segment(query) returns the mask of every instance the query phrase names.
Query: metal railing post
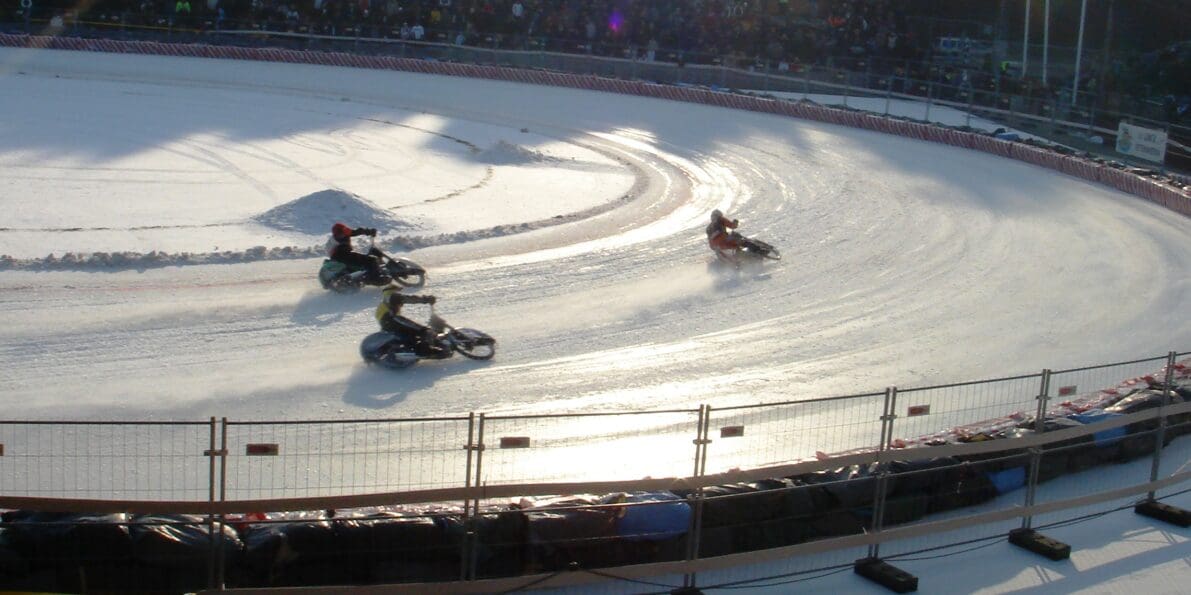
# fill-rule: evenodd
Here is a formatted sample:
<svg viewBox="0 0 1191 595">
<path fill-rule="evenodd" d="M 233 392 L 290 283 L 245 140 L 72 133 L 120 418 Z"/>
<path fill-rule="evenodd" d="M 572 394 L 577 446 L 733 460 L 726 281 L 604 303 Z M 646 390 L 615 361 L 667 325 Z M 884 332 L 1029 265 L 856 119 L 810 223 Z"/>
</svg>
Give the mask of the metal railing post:
<svg viewBox="0 0 1191 595">
<path fill-rule="evenodd" d="M 476 413 L 471 412 L 468 419 L 468 444 L 464 447 L 467 451 L 466 463 L 468 470 L 465 482 L 465 487 L 470 487 L 482 485 L 482 462 L 484 446 L 484 436 L 485 414 L 480 412 L 477 423 Z M 479 498 L 471 498 L 464 501 L 464 512 L 465 534 L 461 567 L 462 580 L 475 580 L 478 549 L 475 545 L 475 540 L 479 538 L 475 534 L 474 527 L 475 523 L 474 519 L 478 517 L 479 503 Z M 474 478 L 471 473 L 474 458 Z"/>
<path fill-rule="evenodd" d="M 925 112 L 924 121 L 930 122 L 930 115 L 933 99 L 934 81 L 928 81 L 927 88 L 927 97 L 926 108 Z"/>
<path fill-rule="evenodd" d="M 1173 351 L 1169 351 L 1167 359 L 1162 396 L 1159 402 L 1158 413 L 1158 426 L 1154 439 L 1154 454 L 1151 469 L 1150 482 L 1156 481 L 1160 472 L 1161 454 L 1165 440 L 1167 418 L 1165 414 L 1166 404 L 1173 386 L 1173 376 L 1177 353 Z M 1157 493 L 1152 490 L 1147 493 L 1148 500 L 1154 500 Z"/>
<path fill-rule="evenodd" d="M 699 478 L 705 474 L 707 455 L 707 445 L 711 442 L 708 438 L 711 408 L 707 405 L 700 405 L 695 438 L 693 442 L 695 446 L 695 455 L 694 468 L 692 477 Z M 692 515 L 688 530 L 686 560 L 692 561 L 697 559 L 700 546 L 704 495 L 704 486 L 698 485 L 693 492 Z M 694 573 L 684 574 L 684 586 L 689 587 L 694 585 L 696 577 Z"/>
<path fill-rule="evenodd" d="M 1039 393 L 1036 398 L 1038 403 L 1036 408 L 1034 430 L 1039 435 L 1045 432 L 1045 417 L 1048 406 L 1051 369 L 1043 369 L 1041 375 Z M 1031 507 L 1035 501 L 1036 491 L 1043 452 L 1043 448 L 1039 447 L 1029 448 L 1030 456 L 1030 466 L 1024 499 L 1024 507 Z M 1032 524 L 1032 516 L 1023 516 L 1021 525 L 1022 529 L 1029 529 Z"/>
<path fill-rule="evenodd" d="M 708 405 L 703 406 L 702 420 L 700 424 L 700 442 L 698 466 L 695 472 L 695 477 L 702 477 L 706 472 L 706 467 L 710 441 L 709 434 L 709 430 L 711 421 L 712 407 Z"/>
<path fill-rule="evenodd" d="M 884 111 L 883 115 L 888 116 L 890 112 L 891 106 L 892 92 L 893 83 L 895 76 L 891 75 L 887 80 L 886 99 Z"/>
<path fill-rule="evenodd" d="M 214 589 L 222 589 L 225 583 L 225 574 L 223 532 L 226 523 L 224 513 L 214 513 L 215 504 L 217 500 L 221 502 L 226 500 L 227 433 L 227 418 L 222 418 L 221 433 L 217 448 L 217 428 L 216 419 L 213 415 L 209 420 L 209 437 L 208 448 L 203 455 L 209 458 L 208 469 L 208 512 L 206 516 L 206 523 L 209 539 L 209 549 L 207 587 Z M 220 466 L 216 467 L 216 458 L 220 459 Z M 218 483 L 218 497 L 216 490 Z"/>
<path fill-rule="evenodd" d="M 883 457 L 892 446 L 893 424 L 895 417 L 897 387 L 888 387 L 886 391 L 883 412 L 881 419 L 881 434 L 878 449 L 878 455 L 876 465 L 876 486 L 873 502 L 873 510 L 870 529 L 872 533 L 878 533 L 882 530 L 888 480 L 888 466 Z M 880 543 L 874 543 L 868 547 L 868 558 L 878 558 Z"/>
<path fill-rule="evenodd" d="M 966 112 L 966 117 L 965 126 L 969 128 L 971 127 L 971 121 L 975 100 L 975 89 L 969 86 L 968 91 L 968 104 Z"/>
<path fill-rule="evenodd" d="M 464 496 L 463 503 L 463 539 L 460 545 L 460 567 L 459 571 L 460 581 L 467 581 L 473 567 L 472 560 L 473 539 L 475 530 L 472 511 L 472 501 Z M 472 452 L 476 449 L 472 441 L 475 436 L 475 412 L 469 412 L 467 416 L 467 444 L 463 444 L 463 451 L 467 453 L 463 465 L 463 488 L 472 488 Z"/>
<path fill-rule="evenodd" d="M 1001 90 L 1001 77 L 1000 70 L 997 68 L 997 73 L 994 79 L 994 94 L 992 106 L 996 110 L 1001 108 L 1000 102 Z"/>
<path fill-rule="evenodd" d="M 219 547 L 216 540 L 215 519 L 213 510 L 216 496 L 216 458 L 218 454 L 216 447 L 216 419 L 213 415 L 209 420 L 209 442 L 208 449 L 205 454 L 209 460 L 208 510 L 207 519 L 208 534 L 210 539 L 209 546 L 208 576 L 207 583 L 208 588 L 217 588 L 218 564 Z"/>
<path fill-rule="evenodd" d="M 219 502 L 226 502 L 227 498 L 228 435 L 229 420 L 223 416 L 220 425 L 220 431 L 221 435 L 219 452 L 220 462 L 220 485 Z M 217 573 L 217 582 L 218 588 L 222 589 L 226 583 L 226 557 L 223 550 L 224 546 L 223 529 L 226 523 L 226 515 L 222 512 L 218 514 L 219 522 L 219 551 Z"/>
</svg>

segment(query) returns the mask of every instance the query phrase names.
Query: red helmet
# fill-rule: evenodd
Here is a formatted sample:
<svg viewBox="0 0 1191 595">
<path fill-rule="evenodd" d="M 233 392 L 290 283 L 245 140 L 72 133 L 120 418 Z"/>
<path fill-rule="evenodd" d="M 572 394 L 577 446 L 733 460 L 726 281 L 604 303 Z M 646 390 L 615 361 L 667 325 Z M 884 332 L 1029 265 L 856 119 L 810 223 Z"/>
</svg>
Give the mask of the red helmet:
<svg viewBox="0 0 1191 595">
<path fill-rule="evenodd" d="M 337 222 L 332 226 L 331 231 L 334 238 L 339 239 L 350 237 L 353 230 L 348 226 L 341 222 Z"/>
</svg>

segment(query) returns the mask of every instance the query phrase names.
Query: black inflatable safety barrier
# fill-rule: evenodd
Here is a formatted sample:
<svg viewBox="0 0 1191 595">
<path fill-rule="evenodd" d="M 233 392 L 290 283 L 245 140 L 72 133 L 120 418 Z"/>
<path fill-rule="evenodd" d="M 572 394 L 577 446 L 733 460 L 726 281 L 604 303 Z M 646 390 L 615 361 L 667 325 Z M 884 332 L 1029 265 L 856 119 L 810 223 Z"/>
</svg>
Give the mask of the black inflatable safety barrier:
<svg viewBox="0 0 1191 595">
<path fill-rule="evenodd" d="M 886 500 L 883 517 L 883 526 L 887 526 L 908 523 L 925 517 L 929 512 L 931 497 L 928 493 L 920 493 L 916 494 L 907 494 L 891 496 Z"/>
<path fill-rule="evenodd" d="M 886 492 L 892 496 L 932 495 L 945 486 L 954 484 L 961 472 L 958 467 L 962 462 L 953 457 L 937 457 L 932 459 L 908 461 L 892 461 L 888 466 L 893 480 Z"/>
<path fill-rule="evenodd" d="M 790 496 L 786 489 L 794 486 L 793 481 L 776 479 L 756 482 L 709 486 L 703 490 L 702 521 L 704 527 L 738 526 L 755 523 L 783 516 L 791 506 L 788 500 Z"/>
<path fill-rule="evenodd" d="M 877 484 L 874 465 L 854 465 L 831 470 L 818 472 L 800 476 L 801 480 L 813 485 L 819 485 L 834 498 L 839 507 L 845 509 L 861 509 L 871 507 L 876 495 Z M 894 489 L 896 480 L 892 478 L 889 489 Z"/>
<path fill-rule="evenodd" d="M 531 571 L 549 571 L 567 569 L 573 562 L 584 568 L 592 568 L 622 564 L 625 558 L 624 545 L 625 541 L 619 538 L 616 527 L 618 509 L 611 507 L 602 507 L 597 496 L 586 495 L 559 499 L 542 504 L 524 512 L 527 519 L 530 551 L 529 567 Z"/>
<path fill-rule="evenodd" d="M 366 578 L 354 574 L 346 557 L 342 554 L 332 524 L 325 519 L 277 523 L 259 523 L 248 525 L 242 533 L 241 538 L 245 545 L 245 566 L 240 586 L 257 587 L 348 584 L 352 581 Z"/>
<path fill-rule="evenodd" d="M 450 580 L 459 576 L 461 571 L 462 545 L 465 532 L 463 525 L 454 515 L 439 515 L 414 517 L 379 514 L 367 518 L 346 520 L 336 519 L 335 526 L 341 543 L 351 544 L 345 554 L 368 563 L 368 580 L 373 583 Z"/>
<path fill-rule="evenodd" d="M 15 545 L 9 542 L 8 531 L 0 527 L 0 589 L 9 590 L 14 590 L 25 587 L 21 583 L 30 573 L 30 563 L 27 557 L 16 549 Z"/>
<path fill-rule="evenodd" d="M 687 501 L 670 492 L 633 492 L 635 493 L 613 494 L 602 501 L 625 504 L 617 516 L 617 531 L 620 536 L 631 541 L 665 541 L 685 535 L 690 527 L 692 512 Z"/>
<path fill-rule="evenodd" d="M 1177 391 L 1148 389 L 1128 395 L 1110 406 L 1104 408 L 1105 411 L 1120 414 L 1129 414 L 1160 407 L 1164 404 L 1169 405 L 1185 402 L 1183 398 Z"/>
<path fill-rule="evenodd" d="M 1134 393 L 1105 408 L 1106 412 L 1116 414 L 1128 414 L 1186 402 L 1181 391 L 1170 389 L 1165 390 L 1152 388 Z M 1157 418 L 1128 425 L 1126 429 L 1130 437 L 1122 440 L 1120 458 L 1122 462 L 1152 453 L 1156 442 L 1156 437 L 1144 433 L 1156 431 L 1160 423 Z M 1191 414 L 1178 414 L 1167 417 L 1167 425 L 1179 426 L 1191 420 Z M 1177 430 L 1167 437 L 1167 442 L 1181 432 Z"/>
<path fill-rule="evenodd" d="M 140 563 L 174 569 L 199 569 L 205 571 L 212 554 L 212 533 L 206 517 L 195 515 L 141 515 L 131 518 L 130 530 L 134 559 Z M 225 567 L 237 567 L 244 552 L 244 546 L 233 526 L 223 525 L 217 528 L 215 549 L 224 557 Z"/>
<path fill-rule="evenodd" d="M 528 518 L 519 510 L 511 509 L 506 511 L 484 514 L 474 519 L 474 529 L 478 542 L 475 546 L 474 558 L 477 566 L 476 571 L 477 578 L 490 578 L 522 575 L 528 559 Z"/>
<path fill-rule="evenodd" d="M 282 586 L 351 584 L 389 582 L 446 580 L 459 577 L 463 528 L 459 521 L 450 516 L 409 516 L 382 513 L 356 517 L 322 518 L 296 522 L 250 524 L 244 532 L 245 554 L 244 584 L 252 586 Z"/>
<path fill-rule="evenodd" d="M 138 578 L 132 573 L 132 549 L 126 514 L 87 514 L 44 512 L 12 511 L 2 514 L 7 542 L 30 562 L 30 572 L 37 576 L 37 586 L 46 585 L 53 591 L 80 592 L 84 587 L 95 590 L 116 589 L 133 581 L 134 585 Z"/>
<path fill-rule="evenodd" d="M 928 507 L 929 513 L 941 512 L 980 504 L 993 499 L 997 496 L 996 488 L 986 475 L 970 463 L 965 463 L 956 468 L 958 472 L 952 479 L 951 484 L 941 485 L 937 491 L 931 495 Z"/>
</svg>

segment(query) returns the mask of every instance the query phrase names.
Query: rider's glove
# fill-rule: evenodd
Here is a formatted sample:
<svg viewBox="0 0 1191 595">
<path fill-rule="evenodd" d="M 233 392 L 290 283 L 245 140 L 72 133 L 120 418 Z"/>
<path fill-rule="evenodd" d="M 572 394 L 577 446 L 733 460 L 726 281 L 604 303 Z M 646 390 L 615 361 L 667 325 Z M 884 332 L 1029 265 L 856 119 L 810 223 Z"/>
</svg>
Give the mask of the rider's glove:
<svg viewBox="0 0 1191 595">
<path fill-rule="evenodd" d="M 426 299 L 426 303 L 430 305 L 434 305 L 437 301 L 435 296 L 427 296 Z"/>
<path fill-rule="evenodd" d="M 739 220 L 734 218 L 732 222 L 733 226 L 738 226 L 739 224 Z"/>
<path fill-rule="evenodd" d="M 378 231 L 374 228 L 367 228 L 365 233 L 369 236 L 375 237 L 377 235 Z"/>
</svg>

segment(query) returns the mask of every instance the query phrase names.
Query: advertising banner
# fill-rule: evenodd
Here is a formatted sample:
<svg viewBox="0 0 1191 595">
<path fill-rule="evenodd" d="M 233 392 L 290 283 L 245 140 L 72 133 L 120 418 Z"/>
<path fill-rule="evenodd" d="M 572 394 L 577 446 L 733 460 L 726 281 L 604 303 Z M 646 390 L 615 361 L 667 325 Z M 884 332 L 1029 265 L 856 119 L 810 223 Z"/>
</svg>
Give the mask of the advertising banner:
<svg viewBox="0 0 1191 595">
<path fill-rule="evenodd" d="M 1116 150 L 1121 153 L 1160 163 L 1164 161 L 1167 139 L 1167 135 L 1165 131 L 1153 129 L 1127 124 L 1123 120 L 1119 125 L 1116 144 Z"/>
</svg>

